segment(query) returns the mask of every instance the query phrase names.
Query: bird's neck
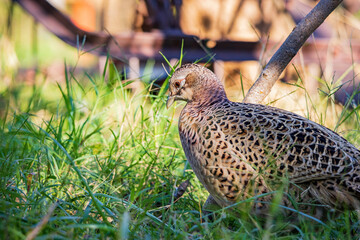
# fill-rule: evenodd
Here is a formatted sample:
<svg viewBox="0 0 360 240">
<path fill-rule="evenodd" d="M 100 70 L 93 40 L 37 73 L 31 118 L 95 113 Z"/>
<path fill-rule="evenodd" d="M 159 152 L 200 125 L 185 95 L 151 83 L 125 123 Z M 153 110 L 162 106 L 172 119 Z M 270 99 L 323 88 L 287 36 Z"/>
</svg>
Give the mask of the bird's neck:
<svg viewBox="0 0 360 240">
<path fill-rule="evenodd" d="M 211 106 L 218 102 L 229 101 L 226 96 L 225 89 L 221 86 L 216 86 L 212 87 L 203 87 L 198 89 L 194 94 L 192 100 L 188 103 L 194 106 L 201 107 Z"/>
</svg>

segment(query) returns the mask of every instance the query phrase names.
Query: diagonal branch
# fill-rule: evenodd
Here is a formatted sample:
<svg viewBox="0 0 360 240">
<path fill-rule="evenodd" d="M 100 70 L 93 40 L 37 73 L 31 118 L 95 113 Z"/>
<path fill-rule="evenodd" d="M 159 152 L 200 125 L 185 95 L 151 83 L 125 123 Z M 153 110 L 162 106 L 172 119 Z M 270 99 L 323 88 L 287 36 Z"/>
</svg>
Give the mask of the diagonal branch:
<svg viewBox="0 0 360 240">
<path fill-rule="evenodd" d="M 343 0 L 321 0 L 308 14 L 305 18 L 300 21 L 277 51 L 273 56 L 265 67 L 256 81 L 250 89 L 243 101 L 249 103 L 261 103 L 271 90 L 277 79 L 308 38 L 323 22 L 328 16 Z"/>
</svg>

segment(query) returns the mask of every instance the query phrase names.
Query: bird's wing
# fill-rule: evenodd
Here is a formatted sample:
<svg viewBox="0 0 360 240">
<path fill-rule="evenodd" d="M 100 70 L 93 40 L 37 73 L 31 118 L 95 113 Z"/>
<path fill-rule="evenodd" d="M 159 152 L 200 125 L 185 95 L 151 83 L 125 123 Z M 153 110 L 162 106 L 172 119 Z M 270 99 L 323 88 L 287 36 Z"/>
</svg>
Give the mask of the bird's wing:
<svg viewBox="0 0 360 240">
<path fill-rule="evenodd" d="M 228 106 L 225 106 L 215 112 L 213 121 L 220 127 L 219 131 L 224 134 L 227 143 L 231 145 L 233 153 L 239 153 L 256 171 L 261 172 L 273 173 L 281 176 L 285 174 L 295 183 L 302 183 L 321 179 L 336 178 L 357 171 L 360 158 L 360 152 L 351 144 L 336 133 L 327 128 L 300 116 L 283 110 L 261 105 L 232 103 Z"/>
</svg>

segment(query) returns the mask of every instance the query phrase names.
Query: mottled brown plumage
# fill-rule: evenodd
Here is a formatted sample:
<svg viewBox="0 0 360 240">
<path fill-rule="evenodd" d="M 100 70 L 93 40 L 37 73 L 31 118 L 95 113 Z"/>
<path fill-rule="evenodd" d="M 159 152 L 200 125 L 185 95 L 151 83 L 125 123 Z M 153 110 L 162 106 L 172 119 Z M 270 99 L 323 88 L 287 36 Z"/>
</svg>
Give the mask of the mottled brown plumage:
<svg viewBox="0 0 360 240">
<path fill-rule="evenodd" d="M 185 154 L 193 170 L 200 181 L 219 205 L 224 207 L 247 198 L 276 190 L 285 183 L 287 192 L 300 202 L 322 204 L 329 208 L 342 209 L 360 209 L 360 171 L 359 167 L 360 153 L 352 144 L 331 130 L 296 114 L 276 108 L 262 105 L 233 102 L 227 99 L 223 86 L 216 76 L 210 70 L 195 64 L 187 64 L 177 70 L 170 80 L 169 90 L 168 107 L 176 100 L 182 100 L 188 102 L 181 113 L 179 124 L 179 133 Z M 268 203 L 256 203 L 254 209 L 267 210 Z M 270 202 L 273 195 L 268 195 L 257 200 Z M 282 204 L 289 205 L 290 201 L 284 197 Z"/>
</svg>

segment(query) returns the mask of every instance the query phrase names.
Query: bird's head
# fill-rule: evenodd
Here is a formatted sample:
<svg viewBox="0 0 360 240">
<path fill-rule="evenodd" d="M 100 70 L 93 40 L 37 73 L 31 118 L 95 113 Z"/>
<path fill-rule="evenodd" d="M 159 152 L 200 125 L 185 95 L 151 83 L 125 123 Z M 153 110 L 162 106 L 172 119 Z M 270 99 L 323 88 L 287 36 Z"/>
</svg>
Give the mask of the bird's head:
<svg viewBox="0 0 360 240">
<path fill-rule="evenodd" d="M 172 76 L 169 81 L 169 94 L 166 105 L 168 109 L 175 101 L 180 100 L 188 102 L 194 100 L 194 99 L 204 95 L 202 92 L 211 92 L 215 89 L 219 90 L 223 92 L 223 87 L 221 83 L 212 71 L 200 65 L 196 64 L 186 64 L 177 69 Z"/>
</svg>

